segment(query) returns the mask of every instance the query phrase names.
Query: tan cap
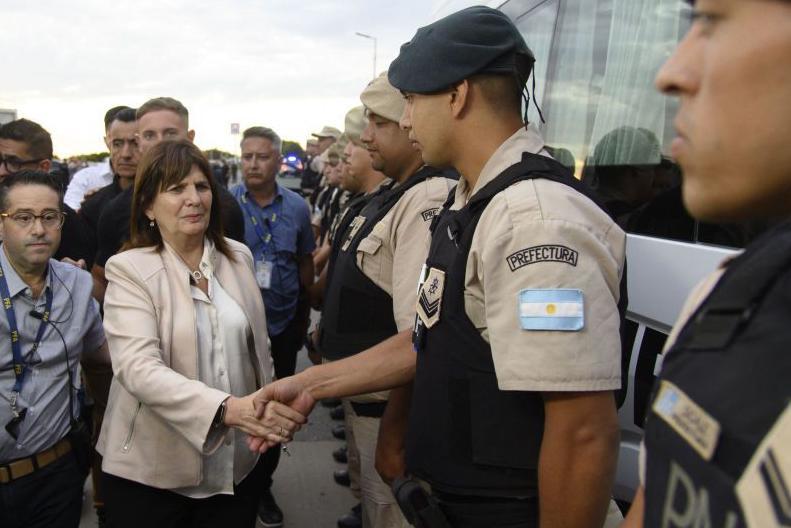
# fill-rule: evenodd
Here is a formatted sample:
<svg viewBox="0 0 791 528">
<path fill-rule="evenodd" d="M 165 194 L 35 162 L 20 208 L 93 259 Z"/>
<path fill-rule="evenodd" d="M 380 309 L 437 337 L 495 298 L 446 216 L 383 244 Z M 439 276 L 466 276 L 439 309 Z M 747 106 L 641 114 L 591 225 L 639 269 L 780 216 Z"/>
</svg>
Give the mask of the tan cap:
<svg viewBox="0 0 791 528">
<path fill-rule="evenodd" d="M 341 145 L 338 141 L 328 148 L 325 152 L 327 161 L 330 158 L 342 158 L 343 152 L 345 145 Z"/>
<path fill-rule="evenodd" d="M 361 145 L 360 137 L 366 125 L 366 120 L 363 106 L 358 106 L 348 111 L 345 117 L 345 124 L 344 135 L 353 143 L 357 145 Z"/>
<path fill-rule="evenodd" d="M 317 146 L 318 144 L 318 140 L 314 138 L 307 139 L 306 144 L 306 145 L 311 146 L 309 145 Z"/>
<path fill-rule="evenodd" d="M 341 135 L 341 131 L 334 127 L 328 126 L 324 126 L 320 132 L 310 134 L 318 138 L 331 137 L 337 140 Z"/>
<path fill-rule="evenodd" d="M 387 76 L 387 72 L 385 72 L 370 82 L 360 96 L 360 99 L 368 110 L 390 121 L 399 122 L 405 106 L 405 102 L 404 98 L 400 92 L 389 83 Z"/>
</svg>

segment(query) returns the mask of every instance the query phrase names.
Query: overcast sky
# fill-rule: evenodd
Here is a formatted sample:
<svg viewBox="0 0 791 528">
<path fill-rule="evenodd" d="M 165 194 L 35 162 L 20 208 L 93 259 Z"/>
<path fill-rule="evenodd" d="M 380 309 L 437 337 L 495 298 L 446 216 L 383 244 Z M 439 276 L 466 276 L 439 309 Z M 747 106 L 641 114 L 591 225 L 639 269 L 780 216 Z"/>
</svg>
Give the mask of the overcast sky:
<svg viewBox="0 0 791 528">
<path fill-rule="evenodd" d="M 357 96 L 372 76 L 373 43 L 354 34 L 359 31 L 378 37 L 377 70 L 383 71 L 397 54 L 400 44 L 410 39 L 418 27 L 429 22 L 437 6 L 445 2 L 436 0 L 229 0 L 224 2 L 200 0 L 144 0 L 108 2 L 104 0 L 0 0 L 0 108 L 18 109 L 18 116 L 36 120 L 52 133 L 56 154 L 63 156 L 104 150 L 102 117 L 107 108 L 120 104 L 137 106 L 151 97 L 166 95 L 178 98 L 189 108 L 198 146 L 205 149 L 216 147 L 235 152 L 239 139 L 230 135 L 230 123 L 271 126 L 285 138 L 303 143 L 310 133 L 327 124 L 342 128 L 345 111 L 360 103 Z"/>
</svg>

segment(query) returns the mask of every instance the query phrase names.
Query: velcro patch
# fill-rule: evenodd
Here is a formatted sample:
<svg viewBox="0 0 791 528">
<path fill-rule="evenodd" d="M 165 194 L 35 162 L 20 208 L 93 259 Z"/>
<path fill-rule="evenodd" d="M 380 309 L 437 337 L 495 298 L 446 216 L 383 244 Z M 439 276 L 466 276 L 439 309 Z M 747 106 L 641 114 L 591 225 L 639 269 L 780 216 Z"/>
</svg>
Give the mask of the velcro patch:
<svg viewBox="0 0 791 528">
<path fill-rule="evenodd" d="M 505 257 L 511 271 L 513 272 L 528 265 L 543 262 L 555 262 L 564 263 L 576 267 L 579 255 L 577 251 L 562 245 L 542 245 L 525 248 Z"/>
<path fill-rule="evenodd" d="M 519 317 L 522 330 L 569 331 L 581 331 L 584 327 L 584 305 L 583 292 L 578 289 L 525 289 L 520 291 L 518 298 Z"/>
<path fill-rule="evenodd" d="M 445 272 L 435 268 L 430 268 L 428 275 L 419 290 L 416 309 L 418 316 L 426 328 L 430 328 L 436 324 L 439 320 L 443 291 L 444 293 Z"/>
<path fill-rule="evenodd" d="M 667 380 L 662 380 L 659 392 L 652 407 L 653 411 L 660 417 L 697 451 L 704 460 L 711 460 L 719 439 L 721 426 L 719 422 L 675 385 Z"/>
<path fill-rule="evenodd" d="M 432 220 L 435 216 L 437 216 L 441 208 L 437 207 L 435 208 L 428 209 L 426 210 L 421 212 L 421 216 L 423 220 L 424 221 L 428 221 Z"/>
</svg>

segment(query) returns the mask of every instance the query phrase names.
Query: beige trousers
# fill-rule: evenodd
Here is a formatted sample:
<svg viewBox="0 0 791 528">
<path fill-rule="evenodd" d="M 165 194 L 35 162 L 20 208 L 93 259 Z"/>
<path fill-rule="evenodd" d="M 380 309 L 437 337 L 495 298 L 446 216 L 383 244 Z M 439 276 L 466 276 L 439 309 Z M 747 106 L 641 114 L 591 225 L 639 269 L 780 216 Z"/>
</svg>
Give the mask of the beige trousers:
<svg viewBox="0 0 791 528">
<path fill-rule="evenodd" d="M 360 458 L 360 483 L 362 496 L 363 528 L 407 528 L 411 526 L 406 520 L 400 510 L 389 486 L 383 481 L 376 471 L 375 466 L 375 455 L 380 419 L 376 418 L 358 416 L 352 411 L 352 424 Z"/>
</svg>

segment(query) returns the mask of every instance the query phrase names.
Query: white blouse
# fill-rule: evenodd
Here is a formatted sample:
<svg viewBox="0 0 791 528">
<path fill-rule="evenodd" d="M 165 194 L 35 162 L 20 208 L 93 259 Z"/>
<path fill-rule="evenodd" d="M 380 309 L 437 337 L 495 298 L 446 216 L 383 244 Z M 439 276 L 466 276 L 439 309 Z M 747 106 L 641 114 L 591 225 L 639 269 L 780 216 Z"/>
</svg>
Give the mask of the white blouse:
<svg viewBox="0 0 791 528">
<path fill-rule="evenodd" d="M 242 309 L 226 292 L 213 273 L 213 244 L 207 241 L 200 264 L 200 271 L 208 280 L 208 295 L 191 282 L 191 293 L 196 314 L 198 357 L 198 379 L 207 385 L 238 397 L 246 396 L 256 390 L 255 370 L 249 352 L 252 341 L 251 327 Z M 193 498 L 204 498 L 219 494 L 234 494 L 234 455 L 239 450 L 248 450 L 243 433 L 223 428 L 214 433 L 210 433 L 205 443 L 206 449 L 203 455 L 203 479 L 199 485 L 192 487 L 178 488 L 171 491 Z M 217 444 L 217 434 L 226 436 L 218 448 L 209 454 L 210 449 Z M 184 264 L 185 274 L 190 272 Z"/>
</svg>

